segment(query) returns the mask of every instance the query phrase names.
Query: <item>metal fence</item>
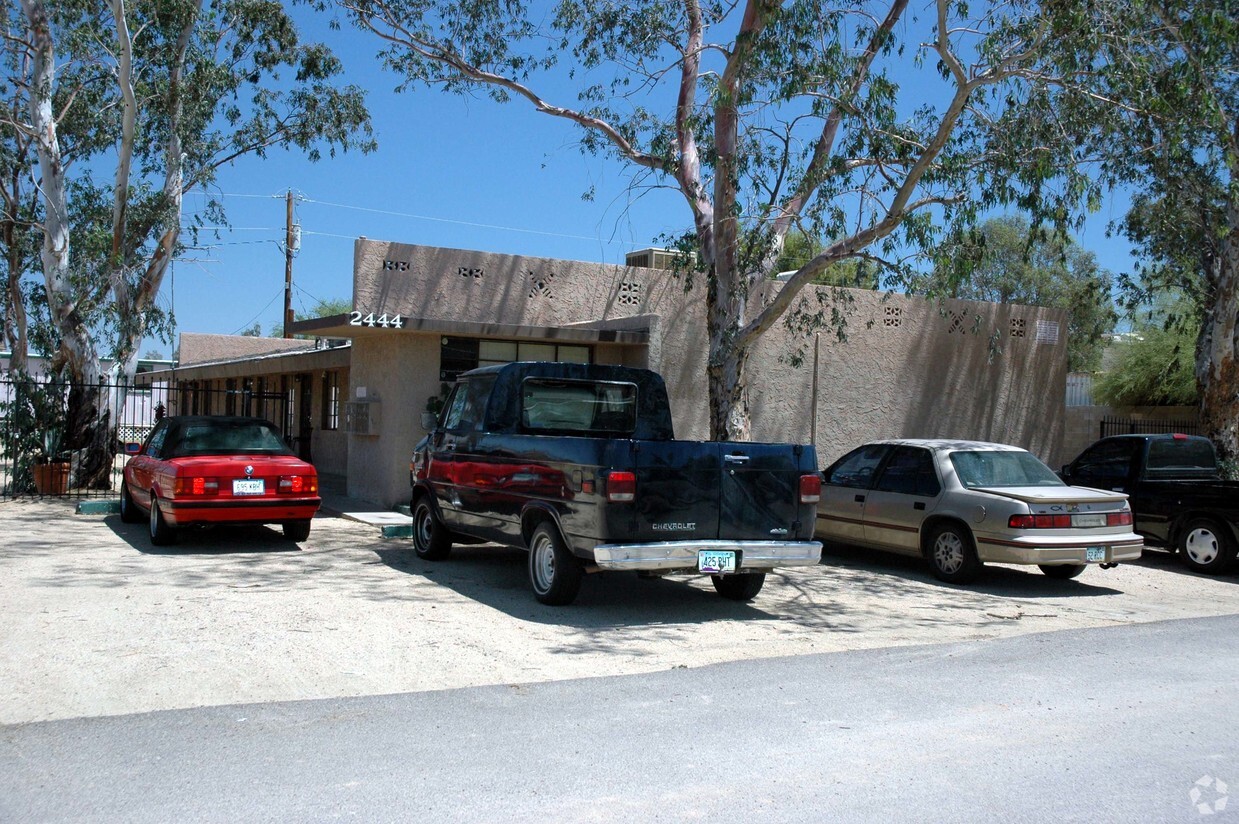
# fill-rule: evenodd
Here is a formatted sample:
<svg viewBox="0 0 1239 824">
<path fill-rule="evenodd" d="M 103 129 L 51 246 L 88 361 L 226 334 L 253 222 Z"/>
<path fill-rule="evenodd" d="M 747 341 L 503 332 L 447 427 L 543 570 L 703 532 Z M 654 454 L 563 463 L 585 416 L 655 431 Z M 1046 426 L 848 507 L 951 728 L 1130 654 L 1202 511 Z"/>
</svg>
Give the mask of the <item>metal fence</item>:
<svg viewBox="0 0 1239 824">
<path fill-rule="evenodd" d="M 1155 434 L 1178 433 L 1192 435 L 1202 434 L 1199 422 L 1192 420 L 1151 420 L 1111 417 L 1103 417 L 1100 423 L 1100 437 L 1124 434 Z"/>
<path fill-rule="evenodd" d="M 293 430 L 291 390 L 283 386 L 273 387 L 247 382 L 239 389 L 216 389 L 158 384 L 135 388 L 103 383 L 82 394 L 82 403 L 102 409 L 116 409 L 114 433 L 116 453 L 109 478 L 86 487 L 77 483 L 83 450 L 71 441 L 66 423 L 70 391 L 64 383 L 47 378 L 16 378 L 11 376 L 0 378 L 0 499 L 51 496 L 75 498 L 112 498 L 118 494 L 121 472 L 129 454 L 138 449 L 160 416 L 181 414 L 236 415 L 265 418 L 279 426 L 292 446 L 299 440 Z"/>
</svg>

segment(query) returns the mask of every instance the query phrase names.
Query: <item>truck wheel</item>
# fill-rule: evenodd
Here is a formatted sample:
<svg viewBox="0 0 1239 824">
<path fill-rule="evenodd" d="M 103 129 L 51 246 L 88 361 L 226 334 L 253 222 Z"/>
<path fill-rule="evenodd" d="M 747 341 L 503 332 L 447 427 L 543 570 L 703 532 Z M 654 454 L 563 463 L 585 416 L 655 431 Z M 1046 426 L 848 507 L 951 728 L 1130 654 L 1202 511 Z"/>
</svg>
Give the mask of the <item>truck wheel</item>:
<svg viewBox="0 0 1239 824">
<path fill-rule="evenodd" d="M 153 545 L 160 546 L 175 544 L 177 539 L 176 529 L 168 524 L 162 515 L 157 496 L 152 490 L 149 522 L 150 540 Z"/>
<path fill-rule="evenodd" d="M 583 569 L 577 558 L 569 551 L 554 525 L 544 522 L 536 528 L 530 541 L 529 564 L 530 579 L 536 599 L 543 604 L 560 606 L 572 603 L 579 591 L 583 575 Z"/>
<path fill-rule="evenodd" d="M 928 544 L 928 559 L 935 577 L 945 582 L 960 584 L 968 583 L 976 579 L 982 567 L 982 563 L 978 558 L 971 536 L 963 527 L 948 523 L 938 527 L 931 533 Z"/>
<path fill-rule="evenodd" d="M 1040 565 L 1039 568 L 1048 577 L 1061 580 L 1065 580 L 1074 578 L 1080 575 L 1085 569 L 1087 565 L 1081 565 L 1067 564 L 1065 565 Z"/>
<path fill-rule="evenodd" d="M 453 545 L 448 530 L 438 518 L 428 497 L 423 496 L 418 501 L 413 512 L 413 537 L 415 553 L 423 560 L 437 561 L 447 559 Z"/>
<path fill-rule="evenodd" d="M 311 519 L 301 519 L 299 520 L 284 522 L 282 526 L 284 536 L 288 540 L 299 543 L 307 540 L 311 530 Z"/>
<path fill-rule="evenodd" d="M 730 600 L 744 602 L 752 600 L 762 589 L 766 577 L 766 573 L 742 573 L 731 575 L 711 575 L 711 582 L 719 595 Z"/>
<path fill-rule="evenodd" d="M 1236 550 L 1228 534 L 1215 522 L 1206 518 L 1197 518 L 1188 522 L 1180 532 L 1178 537 L 1177 546 L 1186 565 L 1193 570 L 1209 574 L 1219 574 L 1227 570 L 1236 558 Z"/>
<path fill-rule="evenodd" d="M 138 511 L 130 493 L 127 485 L 122 478 L 122 483 L 119 509 L 122 522 L 127 523 L 139 523 L 143 520 L 139 511 Z"/>
</svg>

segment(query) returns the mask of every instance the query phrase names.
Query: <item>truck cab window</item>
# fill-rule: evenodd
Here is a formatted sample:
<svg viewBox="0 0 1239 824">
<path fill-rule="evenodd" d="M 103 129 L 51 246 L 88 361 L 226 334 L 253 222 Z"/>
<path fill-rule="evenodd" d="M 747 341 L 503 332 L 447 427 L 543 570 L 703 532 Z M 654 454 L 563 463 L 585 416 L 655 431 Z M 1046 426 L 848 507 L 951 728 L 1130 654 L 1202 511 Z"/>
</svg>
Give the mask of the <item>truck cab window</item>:
<svg viewBox="0 0 1239 824">
<path fill-rule="evenodd" d="M 487 405 L 494 379 L 494 377 L 469 380 L 458 384 L 447 402 L 447 411 L 444 421 L 444 428 L 450 431 L 472 431 L 482 429 Z"/>
</svg>

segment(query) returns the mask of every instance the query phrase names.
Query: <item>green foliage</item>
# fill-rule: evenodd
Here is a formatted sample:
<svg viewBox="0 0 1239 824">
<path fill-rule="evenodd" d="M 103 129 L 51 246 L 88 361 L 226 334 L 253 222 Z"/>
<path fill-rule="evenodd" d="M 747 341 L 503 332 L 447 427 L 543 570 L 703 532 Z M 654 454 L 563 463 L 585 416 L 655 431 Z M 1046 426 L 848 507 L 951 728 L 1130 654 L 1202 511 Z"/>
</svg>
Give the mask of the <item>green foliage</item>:
<svg viewBox="0 0 1239 824">
<path fill-rule="evenodd" d="M 346 314 L 352 310 L 352 300 L 348 298 L 320 299 L 311 309 L 309 314 L 294 313 L 294 320 L 302 320 L 310 318 L 323 318 L 342 314 Z M 284 331 L 283 323 L 277 323 L 272 326 L 270 337 L 282 338 Z"/>
<path fill-rule="evenodd" d="M 1080 248 L 1070 236 L 1044 229 L 1032 229 L 1028 220 L 1018 215 L 988 219 L 976 229 L 955 235 L 935 252 L 932 274 L 912 291 L 931 296 L 1059 308 L 1071 313 L 1068 328 L 1068 359 L 1070 371 L 1095 371 L 1099 364 L 1106 337 L 1113 329 L 1117 318 L 1110 292 L 1114 276 L 1099 266 L 1094 255 Z"/>
<path fill-rule="evenodd" d="M 879 265 L 864 258 L 851 258 L 829 264 L 824 270 L 813 277 L 811 283 L 818 285 L 857 288 L 875 290 L 880 286 Z M 797 230 L 791 230 L 785 239 L 783 248 L 774 266 L 774 273 L 793 272 L 806 265 L 824 249 L 824 244 Z"/>
<path fill-rule="evenodd" d="M 1114 345 L 1118 354 L 1116 363 L 1094 382 L 1094 395 L 1104 404 L 1121 407 L 1134 406 L 1195 405 L 1199 400 L 1195 375 L 1195 349 L 1199 323 L 1193 321 L 1194 313 L 1181 314 L 1186 305 L 1181 300 L 1170 304 L 1164 303 L 1146 316 L 1135 326 L 1133 339 Z"/>
<path fill-rule="evenodd" d="M 23 374 L 11 375 L 12 391 L 9 400 L 0 401 L 0 418 L 5 424 L 5 459 L 12 462 L 10 485 L 7 494 L 27 493 L 35 491 L 33 468 L 36 464 L 67 460 L 68 456 L 62 448 L 65 431 L 67 388 L 64 382 L 56 379 L 40 381 Z"/>
</svg>

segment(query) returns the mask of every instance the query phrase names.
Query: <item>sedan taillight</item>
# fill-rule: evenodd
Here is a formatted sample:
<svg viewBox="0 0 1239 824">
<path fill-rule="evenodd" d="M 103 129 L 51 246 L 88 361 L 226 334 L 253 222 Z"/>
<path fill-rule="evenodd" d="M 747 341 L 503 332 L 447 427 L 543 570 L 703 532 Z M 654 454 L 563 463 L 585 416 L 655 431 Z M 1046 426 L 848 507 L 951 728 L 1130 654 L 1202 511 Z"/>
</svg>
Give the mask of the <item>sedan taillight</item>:
<svg viewBox="0 0 1239 824">
<path fill-rule="evenodd" d="M 635 500 L 636 482 L 635 473 L 627 471 L 612 471 L 607 475 L 606 482 L 607 500 L 612 503 L 623 502 L 631 502 Z"/>
<path fill-rule="evenodd" d="M 283 493 L 302 494 L 313 493 L 317 492 L 317 476 L 310 476 L 295 475 L 293 476 L 280 476 L 278 483 L 278 490 Z"/>
<path fill-rule="evenodd" d="M 1133 524 L 1133 518 L 1131 510 L 1107 514 L 1107 526 L 1129 526 Z"/>
<path fill-rule="evenodd" d="M 1071 515 L 1062 514 L 1056 515 L 1033 515 L 1013 515 L 1009 517 L 1008 527 L 1014 529 L 1031 529 L 1072 528 Z"/>
<path fill-rule="evenodd" d="M 814 473 L 800 476 L 799 485 L 799 499 L 801 504 L 810 504 L 819 502 L 821 495 L 821 478 L 820 474 Z"/>
<path fill-rule="evenodd" d="M 174 483 L 173 495 L 191 496 L 197 496 L 218 494 L 219 482 L 217 478 L 195 477 L 177 477 Z"/>
</svg>

